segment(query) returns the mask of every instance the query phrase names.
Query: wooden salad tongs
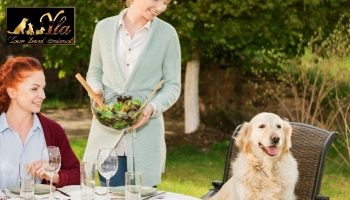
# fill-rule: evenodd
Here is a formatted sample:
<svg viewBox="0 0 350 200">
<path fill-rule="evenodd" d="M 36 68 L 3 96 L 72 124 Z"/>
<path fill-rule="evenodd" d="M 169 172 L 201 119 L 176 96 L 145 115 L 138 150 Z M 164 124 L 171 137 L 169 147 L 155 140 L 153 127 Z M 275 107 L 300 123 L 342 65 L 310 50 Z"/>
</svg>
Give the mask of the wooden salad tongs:
<svg viewBox="0 0 350 200">
<path fill-rule="evenodd" d="M 163 78 L 158 84 L 151 94 L 150 94 L 143 104 L 141 106 L 138 111 L 137 110 L 133 116 L 134 117 L 136 117 L 141 110 L 142 112 L 142 110 L 146 105 L 151 98 L 152 98 L 155 93 L 161 86 L 164 82 Z"/>
<path fill-rule="evenodd" d="M 75 77 L 78 79 L 78 80 L 83 86 L 87 91 L 90 96 L 96 101 L 100 108 L 106 108 L 106 107 L 100 99 L 93 91 L 90 86 L 89 86 L 85 80 L 80 74 L 81 73 L 77 73 Z"/>
</svg>

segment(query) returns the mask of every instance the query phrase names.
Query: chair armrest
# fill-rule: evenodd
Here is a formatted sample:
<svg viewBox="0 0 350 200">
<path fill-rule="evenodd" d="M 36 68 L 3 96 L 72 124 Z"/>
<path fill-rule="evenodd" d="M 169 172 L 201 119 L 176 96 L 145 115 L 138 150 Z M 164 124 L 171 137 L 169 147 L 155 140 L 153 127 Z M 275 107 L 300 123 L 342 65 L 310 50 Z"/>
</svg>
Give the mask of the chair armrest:
<svg viewBox="0 0 350 200">
<path fill-rule="evenodd" d="M 215 180 L 213 181 L 212 182 L 212 186 L 213 184 L 215 191 L 216 189 L 216 192 L 220 190 L 222 186 L 222 181 Z"/>
<path fill-rule="evenodd" d="M 222 182 L 220 181 L 214 180 L 216 181 L 212 181 L 212 185 L 215 186 L 211 189 L 210 189 L 208 193 L 204 195 L 201 199 L 205 200 L 216 194 L 221 188 L 222 184 Z"/>
<path fill-rule="evenodd" d="M 210 189 L 209 192 L 202 197 L 200 198 L 203 200 L 209 199 L 209 198 L 217 193 L 214 189 Z"/>
<path fill-rule="evenodd" d="M 316 196 L 315 200 L 329 200 L 330 198 L 328 196 L 320 194 L 316 195 Z"/>
</svg>

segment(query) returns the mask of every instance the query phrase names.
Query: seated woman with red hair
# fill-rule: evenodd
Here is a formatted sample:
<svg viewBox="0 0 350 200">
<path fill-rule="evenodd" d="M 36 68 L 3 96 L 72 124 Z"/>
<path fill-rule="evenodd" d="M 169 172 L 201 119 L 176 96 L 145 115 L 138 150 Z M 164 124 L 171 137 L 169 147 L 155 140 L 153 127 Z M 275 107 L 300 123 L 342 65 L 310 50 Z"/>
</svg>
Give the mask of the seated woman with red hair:
<svg viewBox="0 0 350 200">
<path fill-rule="evenodd" d="M 5 189 L 11 186 L 19 184 L 19 163 L 34 163 L 36 174 L 36 178 L 35 183 L 49 183 L 50 179 L 42 170 L 41 165 L 41 157 L 42 149 L 47 146 L 57 146 L 61 154 L 61 167 L 58 173 L 53 176 L 52 182 L 57 187 L 62 187 L 68 185 L 80 184 L 80 166 L 79 161 L 71 148 L 66 135 L 62 127 L 52 120 L 39 113 L 43 102 L 46 97 L 44 90 L 46 85 L 45 78 L 42 67 L 39 61 L 32 57 L 16 57 L 6 61 L 0 68 L 0 188 Z"/>
</svg>

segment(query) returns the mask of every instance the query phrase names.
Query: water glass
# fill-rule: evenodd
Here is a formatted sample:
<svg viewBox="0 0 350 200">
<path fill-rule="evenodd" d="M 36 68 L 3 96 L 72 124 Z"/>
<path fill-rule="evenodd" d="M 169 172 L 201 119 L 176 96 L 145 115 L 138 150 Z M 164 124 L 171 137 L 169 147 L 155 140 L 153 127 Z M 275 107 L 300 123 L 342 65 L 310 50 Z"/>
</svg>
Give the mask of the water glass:
<svg viewBox="0 0 350 200">
<path fill-rule="evenodd" d="M 128 200 L 141 200 L 141 196 L 142 180 L 142 174 L 139 172 L 126 172 L 125 175 L 125 199 Z"/>
<path fill-rule="evenodd" d="M 52 200 L 55 199 L 56 199 L 53 195 L 52 189 L 53 177 L 59 170 L 61 165 L 61 155 L 58 147 L 54 146 L 47 146 L 49 147 L 44 147 L 42 151 L 42 156 L 41 160 L 42 168 L 43 172 L 49 176 L 50 178 L 50 195 L 48 199 Z"/>
<path fill-rule="evenodd" d="M 95 163 L 91 162 L 82 162 L 80 165 L 80 170 L 81 190 L 81 199 L 84 200 L 91 200 L 95 199 Z"/>
<path fill-rule="evenodd" d="M 101 148 L 103 149 L 99 149 L 99 151 L 97 161 L 97 168 L 99 172 L 102 176 L 106 178 L 107 191 L 106 194 L 105 198 L 109 200 L 111 199 L 109 193 L 109 186 L 110 178 L 116 174 L 118 167 L 118 161 L 117 152 L 115 148 Z"/>
<path fill-rule="evenodd" d="M 19 164 L 20 180 L 20 196 L 24 199 L 34 199 L 34 185 L 35 175 L 34 164 L 32 163 L 28 164 L 22 163 Z"/>
</svg>

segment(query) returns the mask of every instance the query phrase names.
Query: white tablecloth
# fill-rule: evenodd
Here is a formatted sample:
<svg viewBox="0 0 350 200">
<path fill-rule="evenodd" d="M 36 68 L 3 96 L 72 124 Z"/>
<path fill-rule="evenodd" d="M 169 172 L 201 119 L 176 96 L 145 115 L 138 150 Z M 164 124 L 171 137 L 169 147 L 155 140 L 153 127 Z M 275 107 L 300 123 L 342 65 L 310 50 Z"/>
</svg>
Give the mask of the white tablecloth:
<svg viewBox="0 0 350 200">
<path fill-rule="evenodd" d="M 64 196 L 64 195 L 57 191 L 54 191 L 53 195 L 54 193 L 55 198 L 59 198 L 63 200 L 69 200 L 67 199 L 74 200 L 79 200 L 81 199 L 80 190 L 80 186 L 78 185 L 73 185 L 71 186 L 66 186 L 62 188 L 58 188 L 62 191 L 70 195 L 71 197 Z M 170 200 L 199 200 L 199 198 L 189 196 L 171 192 L 166 192 L 163 196 L 162 200 L 163 199 Z M 8 195 L 9 195 L 11 200 L 20 200 L 19 195 L 14 194 L 12 193 L 7 189 L 6 191 Z M 99 193 L 103 193 L 107 190 L 106 189 L 105 187 L 96 187 L 96 191 Z M 115 200 L 119 199 L 121 200 L 124 199 L 119 197 L 121 196 L 117 196 L 112 193 L 110 193 L 111 199 L 113 200 L 113 197 Z M 35 195 L 35 199 L 42 199 L 48 196 L 49 195 Z M 97 200 L 102 199 L 100 200 L 104 199 L 104 196 L 95 195 L 95 199 Z M 0 200 L 2 198 L 6 199 L 1 191 L 0 192 Z"/>
</svg>

